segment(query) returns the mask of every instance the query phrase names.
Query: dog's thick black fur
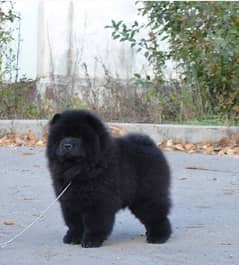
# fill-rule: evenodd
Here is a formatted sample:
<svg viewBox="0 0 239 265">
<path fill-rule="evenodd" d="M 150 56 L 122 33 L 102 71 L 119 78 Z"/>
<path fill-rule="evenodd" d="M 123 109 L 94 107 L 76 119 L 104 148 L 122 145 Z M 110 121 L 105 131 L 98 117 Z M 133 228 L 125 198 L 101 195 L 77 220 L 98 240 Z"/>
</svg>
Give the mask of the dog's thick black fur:
<svg viewBox="0 0 239 265">
<path fill-rule="evenodd" d="M 68 110 L 54 116 L 50 122 L 47 150 L 47 158 L 55 192 L 57 196 L 71 180 L 71 185 L 60 200 L 64 219 L 69 229 L 63 239 L 64 243 L 80 244 L 84 247 L 99 247 L 112 231 L 116 212 L 121 208 L 128 207 L 131 211 L 144 225 L 146 229 L 146 235 L 148 243 L 164 243 L 169 237 L 171 233 L 171 226 L 168 217 L 170 206 L 170 174 L 168 165 L 164 156 L 152 140 L 147 136 L 133 133 L 123 137 L 111 137 L 102 121 L 96 115 L 84 110 Z"/>
</svg>

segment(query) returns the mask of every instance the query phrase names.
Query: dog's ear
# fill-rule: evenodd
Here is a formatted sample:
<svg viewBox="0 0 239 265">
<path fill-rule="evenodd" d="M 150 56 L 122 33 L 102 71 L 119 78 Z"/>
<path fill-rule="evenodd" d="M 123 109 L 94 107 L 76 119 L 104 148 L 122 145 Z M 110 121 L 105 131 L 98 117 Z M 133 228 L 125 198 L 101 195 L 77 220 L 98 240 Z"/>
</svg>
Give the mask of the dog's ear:
<svg viewBox="0 0 239 265">
<path fill-rule="evenodd" d="M 49 124 L 52 125 L 56 123 L 56 121 L 60 119 L 61 115 L 60 113 L 56 113 L 50 121 Z"/>
<path fill-rule="evenodd" d="M 88 123 L 93 129 L 97 135 L 99 139 L 101 149 L 103 150 L 109 144 L 110 140 L 110 136 L 108 131 L 106 127 L 99 117 L 96 114 L 88 113 L 87 117 L 86 115 L 86 120 Z"/>
</svg>

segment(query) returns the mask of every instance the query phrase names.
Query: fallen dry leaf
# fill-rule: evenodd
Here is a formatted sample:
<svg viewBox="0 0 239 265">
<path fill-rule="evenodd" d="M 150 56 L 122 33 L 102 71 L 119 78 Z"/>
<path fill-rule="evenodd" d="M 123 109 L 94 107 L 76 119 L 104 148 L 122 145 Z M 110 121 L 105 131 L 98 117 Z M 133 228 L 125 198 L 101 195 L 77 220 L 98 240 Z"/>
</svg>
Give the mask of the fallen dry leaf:
<svg viewBox="0 0 239 265">
<path fill-rule="evenodd" d="M 166 146 L 168 147 L 172 147 L 174 144 L 173 140 L 171 139 L 170 139 L 166 141 Z"/>
<path fill-rule="evenodd" d="M 35 146 L 37 141 L 35 136 L 33 132 L 29 131 L 27 133 L 17 134 L 13 133 L 9 133 L 0 138 L 0 146 Z"/>
<path fill-rule="evenodd" d="M 172 147 L 165 147 L 161 149 L 164 149 L 162 150 L 169 151 L 174 151 L 176 150 Z"/>
<path fill-rule="evenodd" d="M 38 140 L 35 145 L 38 146 L 44 146 L 45 145 L 45 141 L 41 140 Z"/>
<path fill-rule="evenodd" d="M 225 138 L 223 138 L 219 141 L 219 145 L 223 147 L 227 146 L 231 144 L 231 139 L 229 138 L 223 137 Z"/>
<path fill-rule="evenodd" d="M 116 125 L 111 125 L 110 128 L 110 130 L 113 136 L 122 136 L 128 133 L 127 129 L 124 127 Z"/>
<path fill-rule="evenodd" d="M 192 151 L 195 147 L 195 145 L 191 143 L 188 143 L 184 145 L 185 150 L 188 151 Z"/>
<path fill-rule="evenodd" d="M 185 149 L 183 145 L 184 144 L 175 144 L 175 146 L 174 146 L 176 150 L 181 151 L 185 151 Z"/>
<path fill-rule="evenodd" d="M 30 155 L 34 155 L 34 153 L 29 152 L 26 152 L 22 153 L 22 155 L 29 156 Z"/>
<path fill-rule="evenodd" d="M 214 154 L 214 147 L 212 146 L 207 146 L 205 149 L 205 153 L 208 154 Z"/>
<path fill-rule="evenodd" d="M 1 137 L 0 140 L 0 145 L 3 144 L 4 144 L 5 140 L 6 142 L 7 136 L 6 134 L 5 136 Z"/>
<path fill-rule="evenodd" d="M 189 152 L 187 153 L 193 154 L 191 153 L 196 153 L 196 150 L 192 149 L 187 151 Z"/>
<path fill-rule="evenodd" d="M 4 221 L 3 224 L 6 225 L 14 225 L 14 222 L 10 221 Z"/>
<path fill-rule="evenodd" d="M 35 135 L 30 129 L 26 135 L 27 139 L 28 140 L 33 141 L 37 140 L 36 139 Z"/>
<path fill-rule="evenodd" d="M 203 170 L 208 171 L 208 169 L 207 168 L 192 166 L 188 166 L 190 167 L 185 167 L 185 169 L 196 170 Z"/>
<path fill-rule="evenodd" d="M 25 141 L 18 136 L 16 136 L 15 141 L 16 145 L 19 146 L 25 145 L 24 144 Z"/>
<path fill-rule="evenodd" d="M 239 155 L 239 145 L 238 147 L 234 147 L 235 154 L 238 155 Z"/>
<path fill-rule="evenodd" d="M 203 153 L 213 155 L 217 154 L 220 155 L 228 155 L 232 156 L 237 157 L 239 156 L 239 136 L 232 135 L 231 137 L 221 139 L 219 142 L 213 142 L 209 141 L 204 143 L 195 143 L 197 144 L 189 143 L 183 143 L 178 142 L 176 143 L 172 140 L 162 141 L 159 145 L 160 148 L 167 151 L 183 151 L 189 153 Z"/>
<path fill-rule="evenodd" d="M 210 142 L 212 141 L 201 143 L 188 143 L 177 141 L 177 142 L 171 139 L 162 142 L 158 145 L 162 150 L 169 151 L 177 151 L 186 152 L 190 154 L 193 153 L 202 153 L 214 155 L 229 155 L 238 158 L 239 156 L 239 135 L 231 135 L 230 137 L 224 138 L 217 142 Z M 37 139 L 35 135 L 31 130 L 26 133 L 19 134 L 9 133 L 5 134 L 0 137 L 0 146 L 8 146 L 12 147 L 19 146 L 31 146 L 44 147 L 46 144 L 48 132 L 48 126 L 45 126 L 42 130 L 44 133 L 42 139 Z M 128 132 L 126 128 L 118 125 L 110 125 L 110 131 L 113 136 L 122 136 L 127 134 Z"/>
<path fill-rule="evenodd" d="M 223 150 L 219 151 L 217 154 L 220 156 L 226 155 L 225 154 Z"/>
</svg>

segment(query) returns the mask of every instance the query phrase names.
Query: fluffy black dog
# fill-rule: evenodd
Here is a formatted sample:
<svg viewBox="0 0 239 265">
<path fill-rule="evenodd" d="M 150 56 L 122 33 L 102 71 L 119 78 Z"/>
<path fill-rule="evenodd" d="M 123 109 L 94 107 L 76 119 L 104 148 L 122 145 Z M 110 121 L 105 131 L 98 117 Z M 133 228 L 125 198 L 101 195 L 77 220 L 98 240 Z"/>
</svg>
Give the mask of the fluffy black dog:
<svg viewBox="0 0 239 265">
<path fill-rule="evenodd" d="M 164 156 L 152 140 L 147 136 L 133 133 L 123 137 L 112 137 L 102 122 L 96 115 L 84 110 L 68 110 L 54 116 L 50 122 L 47 150 L 47 155 L 50 172 L 53 180 L 53 187 L 57 196 L 71 180 L 72 184 L 62 197 L 60 201 L 65 222 L 69 229 L 63 239 L 64 243 L 80 244 L 84 247 L 99 247 L 112 231 L 116 212 L 121 208 L 128 207 L 137 218 L 145 225 L 147 241 L 151 243 L 164 243 L 171 235 L 171 226 L 168 217 L 170 206 L 170 174 L 168 165 Z"/>
</svg>

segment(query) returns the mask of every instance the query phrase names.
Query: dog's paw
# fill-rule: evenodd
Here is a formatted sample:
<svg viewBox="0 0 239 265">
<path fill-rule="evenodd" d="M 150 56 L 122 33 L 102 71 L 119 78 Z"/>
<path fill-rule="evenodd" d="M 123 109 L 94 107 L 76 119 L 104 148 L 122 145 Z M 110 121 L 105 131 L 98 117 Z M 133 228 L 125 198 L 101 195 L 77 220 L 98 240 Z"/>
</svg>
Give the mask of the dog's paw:
<svg viewBox="0 0 239 265">
<path fill-rule="evenodd" d="M 162 244 L 166 242 L 169 238 L 169 235 L 164 235 L 166 236 L 148 236 L 147 238 L 147 242 L 153 244 Z"/>
<path fill-rule="evenodd" d="M 63 238 L 63 242 L 66 244 L 81 244 L 81 236 L 77 235 L 73 233 L 72 233 L 69 229 Z"/>
<path fill-rule="evenodd" d="M 101 246 L 103 242 L 102 240 L 92 239 L 88 238 L 84 238 L 81 242 L 82 247 L 85 248 L 96 248 Z"/>
<path fill-rule="evenodd" d="M 166 242 L 169 239 L 172 232 L 172 230 L 170 222 L 168 218 L 166 218 L 158 224 L 156 225 L 151 225 L 146 233 L 147 241 L 149 243 L 158 244 L 162 244 Z"/>
</svg>

